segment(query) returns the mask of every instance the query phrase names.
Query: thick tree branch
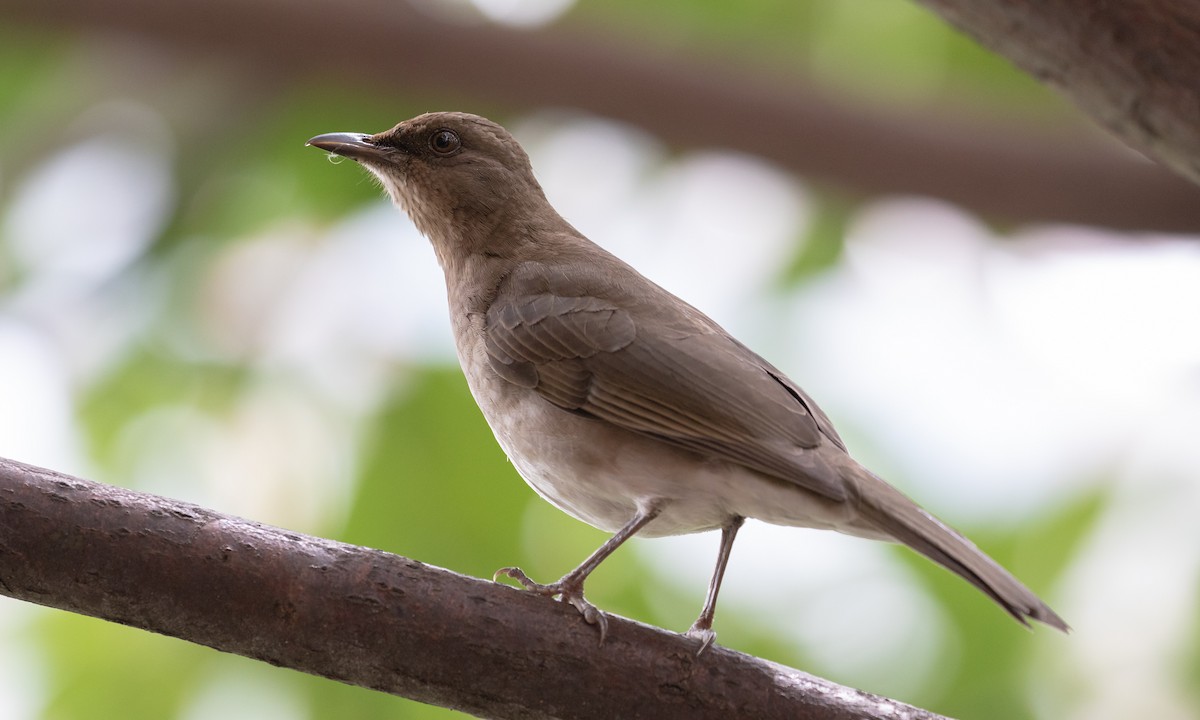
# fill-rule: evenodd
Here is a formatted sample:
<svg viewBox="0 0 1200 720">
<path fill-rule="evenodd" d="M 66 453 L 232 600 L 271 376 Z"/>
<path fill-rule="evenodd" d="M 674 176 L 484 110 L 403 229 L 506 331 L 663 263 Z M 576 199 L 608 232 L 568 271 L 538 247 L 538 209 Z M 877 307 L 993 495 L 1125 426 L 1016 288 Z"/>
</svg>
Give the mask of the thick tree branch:
<svg viewBox="0 0 1200 720">
<path fill-rule="evenodd" d="M 1007 127 L 986 127 L 952 118 L 943 109 L 910 116 L 854 106 L 796 77 L 744 67 L 720 57 L 692 58 L 569 27 L 529 32 L 447 22 L 392 0 L 295 3 L 288 0 L 174 0 L 0 0 L 0 16 L 55 26 L 133 34 L 172 48 L 184 48 L 236 62 L 240 72 L 263 72 L 305 81 L 318 76 L 376 94 L 410 94 L 415 87 L 467 106 L 469 101 L 511 107 L 557 105 L 581 108 L 638 125 L 675 145 L 723 147 L 760 155 L 799 173 L 861 194 L 929 194 L 993 218 L 1012 221 L 1065 221 L 1135 230 L 1194 231 L 1200 227 L 1200 189 L 1115 147 L 1079 136 L 1067 138 Z M 1081 4 L 1089 0 L 1057 0 L 1050 5 Z M 1143 102 L 1156 102 L 1160 96 L 1143 95 Z"/>
<path fill-rule="evenodd" d="M 0 594 L 114 621 L 348 683 L 493 718 L 772 718 L 936 720 L 939 716 L 717 646 L 698 658 L 695 643 L 675 634 L 613 616 L 605 645 L 572 608 L 509 587 L 466 577 L 384 552 L 288 532 L 164 498 L 92 482 L 0 458 Z"/>
<path fill-rule="evenodd" d="M 1123 0 L 1116 2 L 1080 0 L 918 0 L 990 48 L 1049 85 L 1054 86 L 1132 146 L 1161 161 L 1195 181 L 1200 183 L 1200 3 L 1195 0 Z"/>
</svg>

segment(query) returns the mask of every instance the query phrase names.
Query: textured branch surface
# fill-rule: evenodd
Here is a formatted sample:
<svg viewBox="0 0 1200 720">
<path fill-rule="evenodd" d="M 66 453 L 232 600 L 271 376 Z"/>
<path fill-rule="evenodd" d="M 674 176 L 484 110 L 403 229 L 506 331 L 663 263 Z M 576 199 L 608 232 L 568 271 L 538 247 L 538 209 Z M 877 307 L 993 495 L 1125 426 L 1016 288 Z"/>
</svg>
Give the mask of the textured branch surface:
<svg viewBox="0 0 1200 720">
<path fill-rule="evenodd" d="M 1114 3 L 1083 0 L 920 0 L 952 23 L 1042 81 L 1061 90 L 1081 107 L 1131 145 L 1166 163 L 1194 181 L 1200 182 L 1200 3 L 1195 0 L 1122 0 Z"/>
<path fill-rule="evenodd" d="M 955 120 L 941 107 L 919 114 L 899 114 L 851 105 L 797 76 L 734 64 L 721 57 L 692 57 L 573 27 L 528 31 L 449 22 L 394 0 L 352 0 L 298 3 L 286 0 L 0 0 L 0 18 L 136 36 L 173 50 L 185 49 L 235 64 L 237 76 L 257 73 L 271 80 L 320 78 L 381 97 L 410 95 L 417 88 L 463 107 L 427 108 L 475 110 L 483 107 L 565 106 L 579 108 L 635 124 L 676 146 L 728 148 L 761 156 L 803 175 L 861 194 L 916 194 L 941 198 L 992 218 L 1013 221 L 1065 221 L 1133 230 L 1194 231 L 1200 226 L 1200 189 L 1130 153 L 1080 134 L 1064 138 L 1034 131 Z M 995 8 L 991 16 L 1011 12 L 1025 22 L 1020 28 L 981 28 L 980 34 L 1017 35 L 1053 45 L 1064 40 L 1052 21 L 1077 5 L 1087 18 L 1110 14 L 1109 20 L 1139 20 L 1123 7 L 1166 6 L 1181 0 L 1127 0 L 1116 4 L 1081 0 L 1009 1 L 927 0 L 964 26 L 959 8 Z M 1181 121 L 1187 105 L 1178 93 L 1146 92 L 1112 98 L 1112 104 L 1080 102 L 1112 126 L 1112 113 L 1156 121 L 1162 113 Z M 1060 66 L 1052 76 L 1043 62 L 1034 74 L 1061 78 L 1062 83 L 1111 81 L 1127 91 L 1140 76 L 1109 78 L 1119 68 L 1092 50 L 1071 57 L 1088 68 Z M 1196 161 L 1197 147 L 1173 139 L 1200 126 L 1194 113 L 1187 128 L 1165 122 L 1160 142 L 1148 144 L 1123 133 L 1136 146 L 1179 167 L 1183 157 Z M 1146 70 L 1198 52 L 1185 27 L 1167 34 L 1162 26 L 1161 46 L 1139 46 Z M 1170 75 L 1197 81 L 1193 63 Z M 1083 50 L 1111 45 L 1110 38 L 1096 37 Z M 1113 22 L 1096 22 L 1091 27 L 1115 32 Z M 1006 44 L 983 40 L 1007 53 Z"/>
<path fill-rule="evenodd" d="M 681 718 L 784 718 L 936 720 L 939 716 L 717 646 L 695 658 L 695 643 L 675 634 L 612 616 L 605 645 L 571 607 L 504 586 L 467 577 L 384 552 L 288 532 L 164 498 L 91 482 L 0 458 L 0 594 L 145 629 L 298 670 L 491 718 Z"/>
</svg>

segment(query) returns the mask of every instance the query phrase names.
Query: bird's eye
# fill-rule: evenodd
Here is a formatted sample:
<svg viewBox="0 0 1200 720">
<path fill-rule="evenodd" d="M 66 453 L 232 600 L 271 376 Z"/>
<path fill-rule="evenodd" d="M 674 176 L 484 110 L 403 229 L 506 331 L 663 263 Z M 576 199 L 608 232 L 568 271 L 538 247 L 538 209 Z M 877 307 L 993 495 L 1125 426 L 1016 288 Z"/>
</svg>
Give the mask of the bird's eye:
<svg viewBox="0 0 1200 720">
<path fill-rule="evenodd" d="M 454 131 L 447 129 L 441 129 L 434 132 L 430 137 L 429 144 L 434 152 L 441 155 L 450 155 L 458 151 L 462 145 L 459 136 Z"/>
</svg>

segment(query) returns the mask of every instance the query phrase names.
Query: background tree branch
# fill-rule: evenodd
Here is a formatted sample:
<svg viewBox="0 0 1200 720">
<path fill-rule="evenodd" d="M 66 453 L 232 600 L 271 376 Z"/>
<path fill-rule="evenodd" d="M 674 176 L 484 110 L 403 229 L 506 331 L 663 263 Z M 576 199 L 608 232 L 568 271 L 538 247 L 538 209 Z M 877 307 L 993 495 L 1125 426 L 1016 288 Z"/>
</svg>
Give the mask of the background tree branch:
<svg viewBox="0 0 1200 720">
<path fill-rule="evenodd" d="M 493 718 L 826 718 L 840 720 L 883 717 L 918 720 L 936 720 L 939 716 L 718 646 L 697 659 L 695 643 L 679 635 L 612 616 L 605 645 L 572 608 L 506 586 L 466 577 L 392 554 L 285 531 L 161 497 L 100 484 L 0 458 L 0 593 L 19 599 L 110 620 L 336 680 Z"/>
<path fill-rule="evenodd" d="M 1200 4 L 1192 0 L 1124 0 L 1118 3 L 1087 0 L 919 0 L 947 20 L 1043 82 L 1060 90 L 1082 109 L 1130 145 L 1159 160 L 1195 181 L 1200 183 Z"/>
<path fill-rule="evenodd" d="M 411 94 L 415 88 L 451 102 L 481 101 L 502 107 L 571 106 L 632 123 L 679 147 L 723 147 L 762 156 L 808 177 L 856 194 L 919 194 L 942 198 L 991 218 L 1009 221 L 1064 221 L 1133 230 L 1194 231 L 1200 227 L 1200 189 L 1115 145 L 1075 133 L 1070 136 L 957 118 L 945 108 L 909 114 L 857 106 L 794 74 L 745 65 L 721 56 L 688 57 L 677 49 L 641 47 L 621 38 L 570 25 L 526 32 L 487 24 L 459 24 L 417 10 L 403 2 L 348 0 L 338 3 L 294 3 L 287 0 L 0 0 L 0 15 L 28 23 L 135 35 L 174 51 L 179 49 L 236 62 L 238 74 L 261 73 L 278 80 L 331 79 L 369 94 Z M 1132 126 L 1147 124 L 1145 136 L 1157 136 L 1155 143 L 1134 143 L 1177 167 L 1200 150 L 1179 140 L 1189 131 L 1195 139 L 1195 106 L 1179 94 L 1184 87 L 1163 82 L 1164 91 L 1112 97 L 1110 104 L 1079 103 L 1112 126 L 1112 111 L 1123 108 Z M 1047 3 L 985 3 L 965 0 L 928 3 L 965 26 L 964 12 L 952 8 L 993 6 L 998 23 L 1005 12 L 1023 12 L 1020 37 L 1036 39 L 1088 0 L 1055 0 Z M 1065 85 L 1084 81 L 1127 88 L 1145 76 L 1111 78 L 1121 69 L 1075 37 L 1074 70 L 1061 67 L 1052 75 Z M 1147 73 L 1176 56 L 1196 56 L 1187 31 L 1159 34 L 1159 44 L 1120 45 L 1121 52 L 1138 52 Z M 1117 7 L 1166 7 L 1172 0 L 1087 4 L 1096 29 L 1115 31 L 1132 11 Z M 1185 64 L 1170 76 L 1195 84 L 1194 64 Z M 980 24 L 980 36 L 1013 34 Z M 1176 122 L 1190 106 L 1193 120 L 1185 129 Z M 1065 39 L 1052 31 L 1043 44 L 1061 43 Z M 1033 69 L 1040 77 L 1048 76 L 1049 61 Z"/>
</svg>

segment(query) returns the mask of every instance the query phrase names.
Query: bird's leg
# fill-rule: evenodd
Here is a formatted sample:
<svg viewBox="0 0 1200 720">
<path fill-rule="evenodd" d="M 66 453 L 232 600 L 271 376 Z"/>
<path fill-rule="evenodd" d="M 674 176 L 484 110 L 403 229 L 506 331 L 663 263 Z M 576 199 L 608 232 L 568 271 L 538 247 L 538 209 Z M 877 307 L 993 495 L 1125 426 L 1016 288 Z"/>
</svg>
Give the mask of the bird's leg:
<svg viewBox="0 0 1200 720">
<path fill-rule="evenodd" d="M 716 633 L 711 629 L 713 621 L 718 594 L 729 559 L 734 540 L 744 521 L 744 517 L 736 516 L 722 528 L 721 542 L 715 569 L 710 581 L 705 603 L 701 613 L 685 635 L 701 642 L 697 655 L 702 654 L 715 641 Z"/>
<path fill-rule="evenodd" d="M 545 585 L 534 582 L 521 569 L 514 567 L 505 567 L 495 572 L 493 581 L 502 575 L 512 578 L 529 591 L 551 597 L 558 596 L 560 600 L 570 603 L 581 613 L 587 623 L 599 626 L 601 644 L 607 633 L 607 621 L 603 612 L 586 600 L 583 593 L 583 584 L 587 577 L 609 556 L 619 547 L 658 515 L 662 509 L 659 503 L 637 509 L 637 514 L 623 527 L 587 558 L 583 563 L 556 582 Z"/>
</svg>

